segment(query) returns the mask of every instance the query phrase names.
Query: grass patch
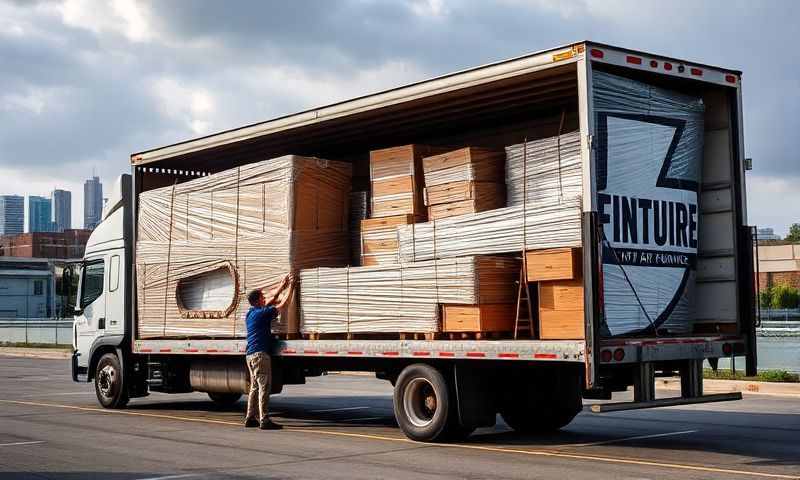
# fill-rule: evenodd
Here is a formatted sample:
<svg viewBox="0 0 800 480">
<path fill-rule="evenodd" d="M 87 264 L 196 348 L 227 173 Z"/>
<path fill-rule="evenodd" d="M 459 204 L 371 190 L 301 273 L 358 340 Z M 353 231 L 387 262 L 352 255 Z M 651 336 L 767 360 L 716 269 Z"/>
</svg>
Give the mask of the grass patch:
<svg viewBox="0 0 800 480">
<path fill-rule="evenodd" d="M 747 376 L 741 371 L 732 372 L 728 369 L 720 369 L 715 372 L 711 369 L 704 369 L 704 379 L 738 380 L 768 382 L 789 383 L 800 383 L 800 375 L 788 372 L 784 370 L 765 370 L 760 372 L 755 376 Z"/>
<path fill-rule="evenodd" d="M 27 348 L 40 348 L 44 349 L 67 350 L 71 352 L 72 348 L 71 344 L 60 344 L 38 343 L 14 342 L 0 342 L 0 347 Z"/>
</svg>

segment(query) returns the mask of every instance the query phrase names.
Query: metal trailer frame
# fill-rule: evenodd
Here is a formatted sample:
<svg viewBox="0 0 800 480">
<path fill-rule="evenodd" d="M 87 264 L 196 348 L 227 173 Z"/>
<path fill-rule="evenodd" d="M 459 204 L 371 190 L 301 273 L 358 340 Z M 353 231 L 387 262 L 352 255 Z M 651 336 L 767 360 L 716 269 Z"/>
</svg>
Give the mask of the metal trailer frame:
<svg viewBox="0 0 800 480">
<path fill-rule="evenodd" d="M 584 256 L 584 271 L 596 271 L 599 267 L 596 232 L 596 206 L 595 163 L 592 139 L 594 130 L 591 99 L 593 62 L 608 64 L 734 88 L 737 101 L 737 156 L 742 157 L 743 147 L 740 78 L 742 72 L 585 41 L 466 70 L 382 92 L 167 146 L 131 154 L 133 186 L 132 221 L 136 222 L 139 173 L 150 170 L 165 173 L 180 173 L 169 169 L 147 166 L 160 161 L 319 123 L 426 97 L 572 63 L 577 63 L 578 108 L 583 166 Z M 754 339 L 743 335 L 703 335 L 676 338 L 600 339 L 597 333 L 600 313 L 596 275 L 585 275 L 586 331 L 585 340 L 564 341 L 520 340 L 281 340 L 277 355 L 289 357 L 342 358 L 500 360 L 511 361 L 585 363 L 586 389 L 598 387 L 600 366 L 639 363 L 652 379 L 652 363 L 676 360 L 698 361 L 707 358 L 748 354 L 754 366 Z M 132 321 L 131 348 L 133 354 L 152 355 L 244 355 L 246 344 L 244 339 L 179 339 L 153 340 L 136 338 L 136 322 Z M 741 199 L 740 221 L 746 222 L 742 158 L 737 158 L 741 184 L 734 193 Z M 136 319 L 136 273 L 131 269 L 131 318 Z M 609 359 L 600 360 L 601 350 L 622 351 Z M 681 68 L 663 69 L 665 62 Z"/>
</svg>

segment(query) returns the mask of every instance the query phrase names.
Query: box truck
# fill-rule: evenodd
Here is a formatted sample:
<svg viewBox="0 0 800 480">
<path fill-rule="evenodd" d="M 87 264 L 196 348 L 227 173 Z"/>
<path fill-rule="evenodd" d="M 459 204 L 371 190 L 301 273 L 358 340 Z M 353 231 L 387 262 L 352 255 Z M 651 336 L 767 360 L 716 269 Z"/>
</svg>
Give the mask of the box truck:
<svg viewBox="0 0 800 480">
<path fill-rule="evenodd" d="M 170 187 L 269 158 L 296 154 L 352 164 L 352 191 L 369 189 L 369 151 L 407 144 L 499 148 L 577 131 L 577 181 L 569 185 L 578 193 L 577 255 L 566 268 L 582 272 L 575 279 L 580 308 L 563 314 L 580 322 L 568 332 L 553 327 L 552 319 L 568 318 L 549 311 L 548 329 L 510 337 L 399 336 L 395 338 L 348 335 L 344 337 L 282 335 L 273 362 L 273 392 L 329 371 L 370 371 L 394 384 L 394 411 L 401 429 L 410 438 L 429 442 L 464 437 L 476 428 L 493 425 L 497 414 L 518 431 L 548 431 L 566 426 L 583 407 L 583 399 L 611 399 L 612 393 L 633 388 L 633 401 L 591 405 L 592 412 L 739 399 L 740 395 L 703 395 L 702 368 L 703 360 L 743 355 L 749 375 L 756 370 L 753 234 L 747 222 L 740 71 L 585 41 L 438 77 L 406 86 L 131 155 L 131 173 L 119 178 L 74 275 L 78 276 L 72 369 L 74 381 L 94 382 L 99 403 L 108 408 L 123 408 L 130 399 L 153 393 L 207 392 L 213 401 L 232 405 L 247 388 L 244 331 L 228 337 L 196 328 L 191 335 L 144 334 L 139 321 L 140 281 L 158 272 L 137 272 L 137 239 L 142 195 L 159 188 Z M 680 374 L 681 396 L 655 399 L 655 376 Z M 465 215 L 440 220 L 451 236 L 468 231 L 457 222 Z M 558 303 L 559 291 L 537 301 Z M 436 259 L 436 225 L 431 256 Z M 497 238 L 484 240 L 497 251 Z"/>
</svg>

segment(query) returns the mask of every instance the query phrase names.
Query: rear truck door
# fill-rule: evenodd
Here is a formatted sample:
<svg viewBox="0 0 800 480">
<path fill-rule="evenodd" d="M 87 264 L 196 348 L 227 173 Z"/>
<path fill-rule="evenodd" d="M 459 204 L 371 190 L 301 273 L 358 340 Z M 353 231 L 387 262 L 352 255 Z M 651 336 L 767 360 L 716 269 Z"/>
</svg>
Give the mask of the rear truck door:
<svg viewBox="0 0 800 480">
<path fill-rule="evenodd" d="M 88 366 L 90 348 L 95 340 L 105 334 L 106 326 L 106 293 L 105 288 L 107 284 L 105 277 L 107 260 L 106 255 L 86 259 L 81 270 L 75 316 L 76 349 L 81 354 L 78 358 L 79 365 L 83 367 Z"/>
</svg>

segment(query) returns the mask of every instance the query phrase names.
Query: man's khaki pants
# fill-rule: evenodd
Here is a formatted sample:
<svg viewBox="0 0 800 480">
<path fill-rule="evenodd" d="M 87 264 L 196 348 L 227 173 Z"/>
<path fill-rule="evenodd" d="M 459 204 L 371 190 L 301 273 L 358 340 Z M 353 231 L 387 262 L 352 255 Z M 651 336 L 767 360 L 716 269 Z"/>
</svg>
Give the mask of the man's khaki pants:
<svg viewBox="0 0 800 480">
<path fill-rule="evenodd" d="M 257 352 L 246 356 L 246 360 L 250 376 L 250 388 L 249 392 L 246 418 L 264 421 L 268 420 L 268 406 L 270 391 L 271 367 L 271 357 L 265 352 Z"/>
</svg>

